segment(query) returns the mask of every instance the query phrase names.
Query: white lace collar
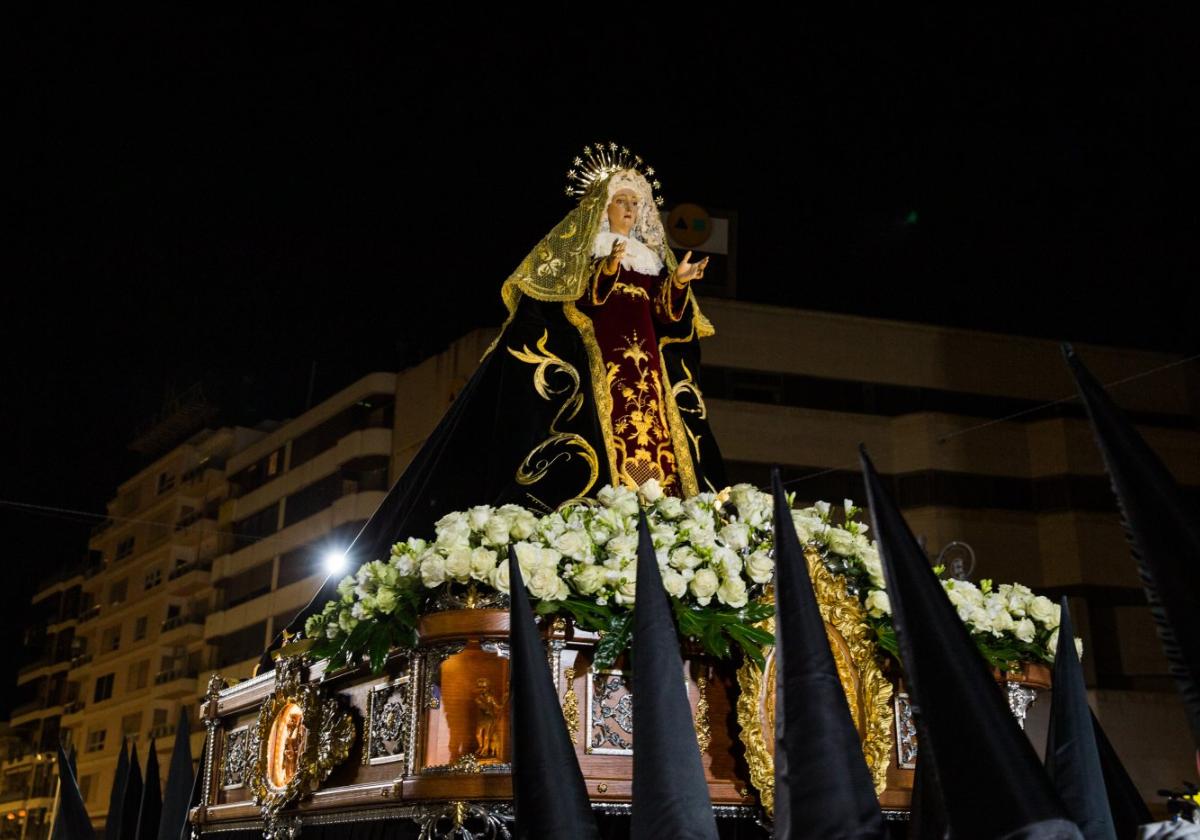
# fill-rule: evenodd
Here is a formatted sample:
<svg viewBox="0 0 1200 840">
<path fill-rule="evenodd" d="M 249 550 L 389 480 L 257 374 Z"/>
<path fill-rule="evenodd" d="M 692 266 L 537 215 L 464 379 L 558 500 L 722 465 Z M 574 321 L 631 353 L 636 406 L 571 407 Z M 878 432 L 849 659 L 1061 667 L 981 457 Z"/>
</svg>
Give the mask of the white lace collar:
<svg viewBox="0 0 1200 840">
<path fill-rule="evenodd" d="M 593 257 L 606 257 L 610 255 L 614 242 L 619 240 L 626 243 L 626 251 L 621 263 L 624 268 L 648 275 L 658 275 L 664 268 L 662 258 L 638 239 L 607 231 L 601 231 L 596 236 L 593 246 Z"/>
</svg>

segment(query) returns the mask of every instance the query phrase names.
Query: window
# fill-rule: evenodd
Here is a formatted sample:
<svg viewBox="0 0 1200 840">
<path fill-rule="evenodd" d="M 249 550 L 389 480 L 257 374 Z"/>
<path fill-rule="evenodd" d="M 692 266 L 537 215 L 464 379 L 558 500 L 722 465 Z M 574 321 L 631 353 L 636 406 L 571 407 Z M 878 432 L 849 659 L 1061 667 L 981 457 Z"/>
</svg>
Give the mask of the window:
<svg viewBox="0 0 1200 840">
<path fill-rule="evenodd" d="M 282 472 L 284 459 L 284 451 L 282 447 L 242 469 L 230 477 L 230 482 L 236 489 L 236 494 L 239 496 L 258 488 Z"/>
<path fill-rule="evenodd" d="M 135 541 L 135 537 L 132 535 L 117 543 L 115 557 L 117 561 L 129 556 L 133 553 Z"/>
<path fill-rule="evenodd" d="M 258 597 L 271 591 L 273 568 L 273 561 L 268 561 L 231 577 L 223 579 L 220 584 L 224 592 L 224 608 L 230 608 Z"/>
<path fill-rule="evenodd" d="M 79 780 L 79 787 L 82 800 L 86 803 L 90 797 L 90 793 L 94 785 L 96 774 L 90 774 L 81 777 Z"/>
<path fill-rule="evenodd" d="M 141 730 L 143 717 L 143 713 L 140 711 L 122 717 L 122 735 L 132 741 L 136 741 Z"/>
<path fill-rule="evenodd" d="M 93 702 L 100 702 L 111 698 L 113 691 L 115 673 L 111 673 L 97 678 L 95 684 L 94 691 Z"/>
<path fill-rule="evenodd" d="M 109 603 L 114 605 L 122 603 L 126 600 L 128 584 L 128 579 L 123 579 L 111 584 L 109 592 Z"/>
<path fill-rule="evenodd" d="M 272 452 L 267 458 L 265 468 L 266 477 L 271 478 L 278 474 L 282 461 L 282 449 Z"/>
<path fill-rule="evenodd" d="M 255 543 L 260 539 L 275 533 L 278 529 L 278 521 L 279 503 L 277 502 L 261 510 L 242 519 L 234 521 L 232 526 L 235 536 L 235 548 L 240 548 Z"/>
<path fill-rule="evenodd" d="M 161 495 L 175 486 L 175 475 L 171 472 L 164 472 L 158 475 L 157 484 L 157 493 Z"/>
<path fill-rule="evenodd" d="M 128 673 L 127 690 L 135 690 L 145 688 L 148 683 L 150 660 L 145 660 L 130 665 Z"/>
<path fill-rule="evenodd" d="M 118 650 L 120 645 L 120 638 L 121 628 L 119 624 L 105 628 L 102 633 L 101 652 L 109 652 Z"/>
<path fill-rule="evenodd" d="M 161 566 L 156 566 L 146 571 L 144 579 L 144 590 L 149 590 L 161 584 L 163 571 Z"/>
<path fill-rule="evenodd" d="M 266 633 L 266 622 L 263 621 L 226 635 L 219 640 L 218 647 L 218 667 L 225 667 L 232 664 L 259 657 L 263 652 L 267 644 Z"/>
<path fill-rule="evenodd" d="M 89 753 L 102 751 L 105 747 L 106 735 L 107 733 L 105 729 L 93 730 L 88 732 L 85 751 Z"/>
<path fill-rule="evenodd" d="M 154 708 L 152 714 L 152 726 L 156 728 L 166 724 L 168 711 L 164 708 Z"/>
<path fill-rule="evenodd" d="M 139 641 L 145 639 L 147 634 L 148 620 L 148 616 L 141 616 L 135 620 L 133 636 L 133 641 Z"/>
</svg>

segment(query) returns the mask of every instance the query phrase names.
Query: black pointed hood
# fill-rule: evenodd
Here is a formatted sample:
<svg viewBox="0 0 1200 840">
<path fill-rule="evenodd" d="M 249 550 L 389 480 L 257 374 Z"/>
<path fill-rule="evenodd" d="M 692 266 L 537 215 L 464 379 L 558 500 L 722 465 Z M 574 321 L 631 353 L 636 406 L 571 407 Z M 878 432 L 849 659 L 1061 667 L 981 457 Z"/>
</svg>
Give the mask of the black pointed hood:
<svg viewBox="0 0 1200 840">
<path fill-rule="evenodd" d="M 162 796 L 159 765 L 155 740 L 151 739 L 147 755 L 145 776 L 136 829 L 136 840 L 158 840 L 162 811 Z"/>
<path fill-rule="evenodd" d="M 950 836 L 986 840 L 990 838 L 1081 838 L 1077 828 L 1068 819 L 1028 739 L 1012 715 L 990 671 L 896 506 L 884 489 L 864 448 L 861 459 L 870 510 L 881 556 L 899 649 L 918 729 L 919 746 L 918 763 L 932 762 L 934 773 L 923 775 L 923 783 L 938 782 Z"/>
<path fill-rule="evenodd" d="M 1152 822 L 1153 818 L 1146 804 L 1094 714 L 1089 710 L 1110 810 L 1117 837 L 1121 840 L 1135 837 L 1139 826 Z"/>
<path fill-rule="evenodd" d="M 157 836 L 159 840 L 178 840 L 185 826 L 191 795 L 194 773 L 191 756 L 190 727 L 185 708 L 181 708 L 171 755 L 162 806 L 162 813 Z"/>
<path fill-rule="evenodd" d="M 1069 816 L 1079 827 L 1086 840 L 1117 840 L 1111 818 L 1083 677 L 1074 642 L 1074 632 L 1066 597 L 1061 600 L 1061 615 L 1053 676 L 1053 691 L 1045 757 L 1046 770 Z"/>
<path fill-rule="evenodd" d="M 109 799 L 109 804 L 105 822 L 105 838 L 119 838 L 122 819 L 122 810 L 124 802 L 124 795 L 129 773 L 129 764 L 128 741 L 123 738 Z"/>
<path fill-rule="evenodd" d="M 718 836 L 684 680 L 683 662 L 669 597 L 663 585 L 654 547 L 644 515 L 640 515 L 633 639 L 633 703 L 634 739 L 631 840 L 715 840 Z"/>
<path fill-rule="evenodd" d="M 94 831 L 78 786 L 76 777 L 70 762 L 60 745 L 57 750 L 57 763 L 59 779 L 59 802 L 51 840 L 94 840 Z"/>
<path fill-rule="evenodd" d="M 777 468 L 773 470 L 775 565 L 775 669 L 776 679 L 774 836 L 780 840 L 834 840 L 838 838 L 885 838 L 885 825 L 857 731 L 849 711 L 810 578 L 803 547 L 797 536 Z"/>
<path fill-rule="evenodd" d="M 128 773 L 124 791 L 121 813 L 121 820 L 117 836 L 121 840 L 136 840 L 137 834 L 138 817 L 144 784 L 135 742 L 131 747 Z"/>
<path fill-rule="evenodd" d="M 1068 345 L 1064 345 L 1064 354 L 1086 408 L 1123 517 L 1126 530 L 1170 668 L 1183 698 L 1196 749 L 1200 751 L 1200 511 L 1183 497 L 1174 478 Z"/>
<path fill-rule="evenodd" d="M 510 673 L 510 703 L 515 836 L 520 840 L 538 840 L 552 837 L 598 839 L 599 834 L 573 744 L 566 728 L 551 674 L 547 666 L 546 650 L 538 633 L 515 551 L 509 546 L 511 668 Z"/>
</svg>

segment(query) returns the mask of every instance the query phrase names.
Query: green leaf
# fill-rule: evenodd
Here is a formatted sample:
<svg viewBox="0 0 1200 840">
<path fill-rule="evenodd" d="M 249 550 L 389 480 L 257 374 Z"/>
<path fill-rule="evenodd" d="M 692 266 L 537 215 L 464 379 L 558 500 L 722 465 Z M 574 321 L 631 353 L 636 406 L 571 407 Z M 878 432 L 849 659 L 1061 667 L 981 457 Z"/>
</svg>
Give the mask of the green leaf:
<svg viewBox="0 0 1200 840">
<path fill-rule="evenodd" d="M 611 668 L 617 659 L 628 647 L 631 639 L 633 622 L 633 614 L 629 611 L 613 615 L 606 633 L 602 636 L 595 649 L 594 658 L 594 667 L 601 670 Z"/>
</svg>

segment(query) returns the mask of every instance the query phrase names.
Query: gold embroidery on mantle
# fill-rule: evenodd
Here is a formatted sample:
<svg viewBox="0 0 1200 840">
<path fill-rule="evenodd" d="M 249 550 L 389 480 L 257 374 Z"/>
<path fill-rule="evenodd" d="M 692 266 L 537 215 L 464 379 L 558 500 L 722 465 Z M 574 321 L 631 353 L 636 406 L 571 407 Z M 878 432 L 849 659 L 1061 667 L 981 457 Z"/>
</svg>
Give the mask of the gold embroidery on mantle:
<svg viewBox="0 0 1200 840">
<path fill-rule="evenodd" d="M 597 413 L 600 420 L 598 424 L 605 446 L 609 469 L 610 483 L 615 484 L 619 481 L 615 458 L 611 422 L 607 422 L 612 412 L 612 401 L 601 351 L 595 337 L 594 327 L 590 318 L 578 309 L 574 302 L 564 303 L 564 314 L 567 319 L 579 332 L 588 357 L 591 383 Z"/>
<path fill-rule="evenodd" d="M 617 461 L 621 482 L 635 490 L 652 477 L 667 491 L 676 485 L 675 467 L 676 460 L 667 423 L 664 392 L 659 373 L 648 366 L 650 356 L 636 330 L 626 338 L 620 357 L 632 363 L 634 376 L 624 379 L 619 376 L 619 365 L 615 362 L 609 362 L 606 379 L 611 385 L 614 400 L 621 399 L 620 413 L 612 418 Z M 632 441 L 633 452 L 627 451 Z"/>
<path fill-rule="evenodd" d="M 519 351 L 509 347 L 508 352 L 519 360 L 536 366 L 533 378 L 534 388 L 541 398 L 548 401 L 567 392 L 567 385 L 556 388 L 549 383 L 548 376 L 555 373 L 565 373 L 571 380 L 570 392 L 560 407 L 549 427 L 550 435 L 530 451 L 517 469 L 516 478 L 518 484 L 525 486 L 534 484 L 544 478 L 554 463 L 561 459 L 570 459 L 573 451 L 588 464 L 589 477 L 585 485 L 575 496 L 585 496 L 595 484 L 599 475 L 598 457 L 594 449 L 581 435 L 561 431 L 558 427 L 559 421 L 574 419 L 584 402 L 580 389 L 581 383 L 579 373 L 575 368 L 554 354 L 547 348 L 548 330 L 544 331 L 536 346 L 540 354 L 529 350 L 527 344 Z M 567 448 L 547 457 L 547 450 L 560 445 Z"/>
</svg>

